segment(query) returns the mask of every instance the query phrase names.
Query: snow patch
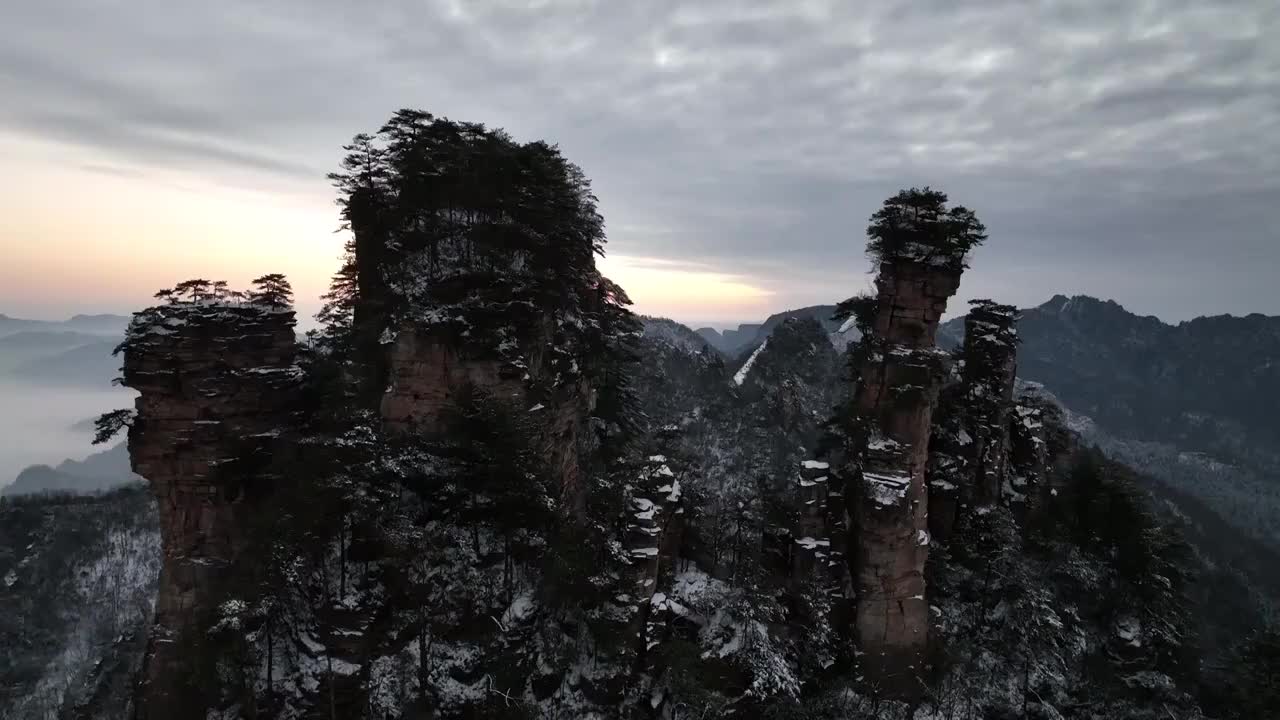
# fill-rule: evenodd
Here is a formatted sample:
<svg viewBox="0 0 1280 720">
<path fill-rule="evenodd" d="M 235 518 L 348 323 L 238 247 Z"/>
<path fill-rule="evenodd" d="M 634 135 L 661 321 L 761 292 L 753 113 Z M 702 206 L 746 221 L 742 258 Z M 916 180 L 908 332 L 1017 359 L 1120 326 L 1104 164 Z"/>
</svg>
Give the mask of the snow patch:
<svg viewBox="0 0 1280 720">
<path fill-rule="evenodd" d="M 910 476 L 904 473 L 882 473 L 864 472 L 863 476 L 868 498 L 872 500 L 878 505 L 885 507 L 896 505 L 904 500 L 910 483 Z"/>
<path fill-rule="evenodd" d="M 744 364 L 734 376 L 733 381 L 736 386 L 741 386 L 745 380 L 749 371 L 759 355 L 768 346 L 768 337 L 756 350 L 752 353 Z"/>
</svg>

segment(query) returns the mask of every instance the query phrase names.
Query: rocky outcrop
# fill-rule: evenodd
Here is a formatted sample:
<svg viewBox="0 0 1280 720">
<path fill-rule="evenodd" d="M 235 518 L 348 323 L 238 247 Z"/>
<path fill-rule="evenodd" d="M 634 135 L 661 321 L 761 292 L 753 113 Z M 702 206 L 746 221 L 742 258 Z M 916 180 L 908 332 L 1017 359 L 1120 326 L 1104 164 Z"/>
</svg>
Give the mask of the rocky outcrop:
<svg viewBox="0 0 1280 720">
<path fill-rule="evenodd" d="M 1017 395 L 1008 418 L 1009 443 L 1007 481 L 1004 498 L 1010 505 L 1024 513 L 1033 513 L 1046 507 L 1057 490 L 1050 485 L 1048 462 L 1049 450 L 1046 426 L 1046 411 L 1052 403 L 1040 394 L 1037 387 L 1028 387 Z"/>
<path fill-rule="evenodd" d="M 1012 405 L 1016 369 L 1017 333 L 1016 329 L 1017 311 L 1014 306 L 1001 304 L 988 300 L 973 300 L 965 322 L 964 363 L 965 408 L 972 441 L 970 445 L 972 478 L 962 489 L 964 500 L 971 506 L 991 505 L 999 501 L 1006 482 L 1005 464 L 1009 441 L 1008 416 Z"/>
<path fill-rule="evenodd" d="M 431 438 L 447 435 L 449 418 L 461 394 L 477 392 L 507 405 L 512 412 L 531 414 L 536 429 L 534 436 L 558 483 L 567 508 L 580 508 L 579 477 L 580 473 L 579 440 L 595 400 L 590 384 L 580 373 L 578 360 L 557 350 L 556 324 L 550 311 L 525 328 L 497 334 L 489 345 L 443 327 L 414 322 L 405 323 L 386 346 L 388 383 L 380 407 L 384 428 L 391 433 L 417 433 Z"/>
<path fill-rule="evenodd" d="M 934 334 L 947 301 L 958 289 L 960 271 L 907 261 L 885 261 L 880 266 L 876 315 L 865 348 L 853 401 L 854 411 L 867 420 L 868 442 L 857 484 L 845 493 L 858 496 L 855 504 L 853 574 L 856 599 L 855 632 L 864 653 L 862 672 L 872 682 L 893 690 L 911 686 L 928 640 L 929 618 L 923 571 L 928 552 L 927 499 L 924 480 L 932 413 L 947 362 L 947 355 L 934 347 Z"/>
<path fill-rule="evenodd" d="M 634 482 L 628 484 L 628 504 L 624 536 L 627 555 L 631 558 L 630 573 L 631 592 L 627 593 L 633 601 L 624 611 L 624 617 L 630 617 L 636 652 L 643 655 L 663 641 L 669 619 L 666 593 L 660 590 L 669 587 L 678 554 L 684 523 L 681 485 L 664 455 L 652 455 L 643 464 Z"/>
<path fill-rule="evenodd" d="M 1017 338 L 1015 324 L 1018 315 L 1013 307 L 986 300 L 975 300 L 965 322 L 964 344 L 959 351 L 961 371 L 953 371 L 941 394 L 933 420 L 927 474 L 929 489 L 929 527 L 933 540 L 947 542 L 970 508 L 992 505 L 1003 498 L 1011 502 L 1020 496 L 1019 481 L 1009 476 L 1010 426 L 1016 370 Z"/>
<path fill-rule="evenodd" d="M 804 460 L 797 478 L 799 509 L 793 542 L 795 546 L 792 553 L 792 575 L 794 580 L 801 581 L 815 573 L 828 570 L 830 564 L 843 559 L 838 550 L 833 550 L 831 532 L 834 522 L 829 513 L 829 502 L 840 497 L 840 492 L 831 490 L 829 463 L 815 460 Z"/>
<path fill-rule="evenodd" d="M 128 441 L 132 468 L 148 482 L 158 501 L 163 557 L 155 617 L 139 692 L 140 715 L 153 718 L 183 717 L 189 712 L 196 682 L 205 622 L 224 599 L 221 586 L 227 570 L 250 550 L 250 529 L 255 503 L 272 492 L 271 467 L 281 432 L 290 425 L 288 410 L 300 381 L 292 310 L 286 307 L 206 299 L 160 305 L 136 314 L 123 345 L 123 384 L 140 392 Z"/>
<path fill-rule="evenodd" d="M 959 206 L 948 208 L 944 192 L 912 188 L 887 199 L 868 225 L 868 250 L 877 263 L 876 296 L 853 298 L 837 307 L 837 315 L 850 316 L 864 336 L 851 362 L 855 372 L 852 398 L 834 423 L 843 438 L 839 471 L 846 484 L 844 494 L 849 515 L 850 548 L 848 554 L 854 604 L 854 632 L 861 650 L 858 672 L 869 687 L 895 695 L 916 695 L 929 635 L 929 612 L 924 575 L 930 542 L 925 474 L 934 407 L 950 365 L 950 355 L 936 347 L 936 332 L 949 298 L 957 292 L 968 252 L 986 238 L 985 229 L 971 211 Z"/>
</svg>

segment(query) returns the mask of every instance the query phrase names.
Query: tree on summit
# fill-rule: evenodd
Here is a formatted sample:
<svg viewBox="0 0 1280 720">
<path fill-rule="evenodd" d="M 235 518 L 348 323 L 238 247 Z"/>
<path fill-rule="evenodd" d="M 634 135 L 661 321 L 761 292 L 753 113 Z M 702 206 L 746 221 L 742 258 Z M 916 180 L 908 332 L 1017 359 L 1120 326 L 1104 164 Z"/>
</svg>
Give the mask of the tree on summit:
<svg viewBox="0 0 1280 720">
<path fill-rule="evenodd" d="M 291 307 L 293 299 L 293 292 L 290 284 L 284 275 L 279 273 L 272 273 L 255 278 L 252 282 L 252 288 L 248 294 L 248 301 L 255 305 L 260 305 L 276 309 L 285 309 Z"/>
<path fill-rule="evenodd" d="M 185 295 L 186 300 L 190 302 L 198 302 L 207 299 L 211 296 L 214 284 L 209 280 L 200 278 L 196 278 L 181 282 L 173 288 L 171 296 L 177 300 L 181 300 Z"/>
<path fill-rule="evenodd" d="M 953 268 L 959 270 L 965 268 L 965 255 L 987 238 L 985 227 L 972 211 L 962 206 L 947 207 L 948 195 L 927 187 L 904 190 L 885 200 L 881 209 L 872 215 L 867 230 L 869 255 L 878 262 L 900 259 Z"/>
</svg>

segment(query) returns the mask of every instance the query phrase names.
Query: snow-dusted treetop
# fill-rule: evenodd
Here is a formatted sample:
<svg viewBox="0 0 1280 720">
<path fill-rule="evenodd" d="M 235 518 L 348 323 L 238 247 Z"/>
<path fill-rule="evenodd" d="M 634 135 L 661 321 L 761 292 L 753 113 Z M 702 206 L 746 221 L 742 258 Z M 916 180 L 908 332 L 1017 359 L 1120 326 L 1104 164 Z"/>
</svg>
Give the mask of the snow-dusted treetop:
<svg viewBox="0 0 1280 720">
<path fill-rule="evenodd" d="M 987 239 L 985 228 L 972 211 L 962 206 L 947 207 L 947 194 L 926 187 L 901 191 L 884 201 L 882 208 L 872 215 L 867 229 L 869 254 L 878 262 L 902 260 L 956 270 L 964 269 L 966 254 Z"/>
</svg>

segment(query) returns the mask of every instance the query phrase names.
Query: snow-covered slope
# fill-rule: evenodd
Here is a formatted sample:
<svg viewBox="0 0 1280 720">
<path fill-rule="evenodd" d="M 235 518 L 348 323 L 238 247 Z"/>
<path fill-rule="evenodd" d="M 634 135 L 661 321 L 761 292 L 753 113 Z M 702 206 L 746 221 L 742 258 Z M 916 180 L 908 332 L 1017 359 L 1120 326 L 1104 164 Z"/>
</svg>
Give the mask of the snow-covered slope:
<svg viewBox="0 0 1280 720">
<path fill-rule="evenodd" d="M 10 720 L 32 720 L 71 716 L 73 709 L 82 708 L 78 718 L 123 718 L 142 651 L 155 597 L 160 557 L 160 542 L 153 499 L 143 487 L 135 486 L 98 496 L 38 496 L 0 500 L 0 635 L 0 716 Z"/>
</svg>

